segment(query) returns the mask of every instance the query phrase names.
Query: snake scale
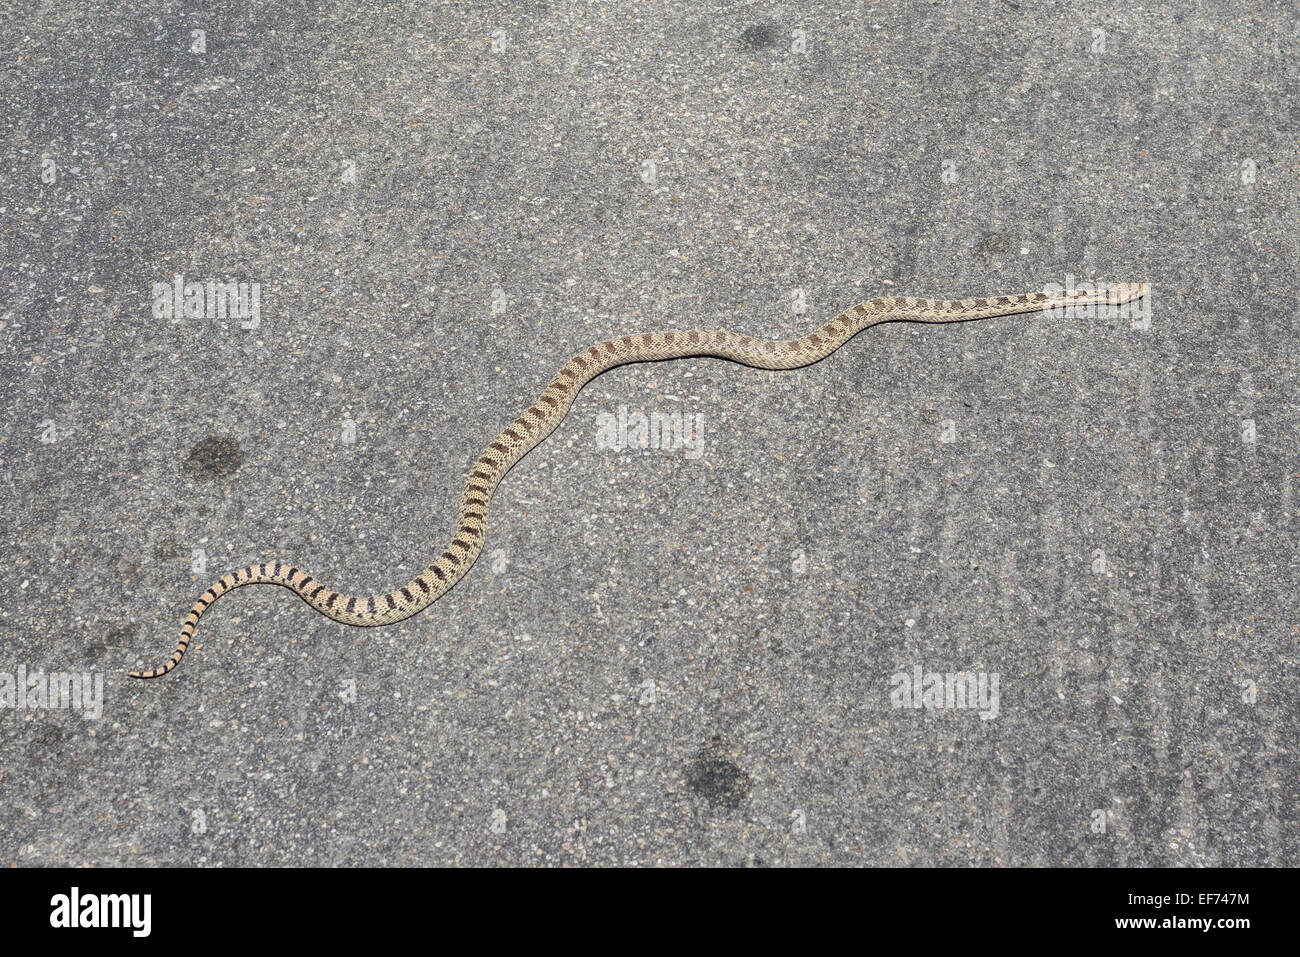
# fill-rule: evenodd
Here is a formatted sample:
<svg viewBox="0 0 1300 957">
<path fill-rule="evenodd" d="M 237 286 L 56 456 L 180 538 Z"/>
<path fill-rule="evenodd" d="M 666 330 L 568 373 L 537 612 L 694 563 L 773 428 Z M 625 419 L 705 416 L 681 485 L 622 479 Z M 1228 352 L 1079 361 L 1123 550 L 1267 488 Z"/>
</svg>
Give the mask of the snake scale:
<svg viewBox="0 0 1300 957">
<path fill-rule="evenodd" d="M 817 330 L 795 340 L 760 339 L 723 330 L 654 332 L 611 339 L 577 354 L 558 372 L 535 403 L 496 436 L 472 467 L 461 499 L 457 530 L 444 551 L 414 579 L 391 593 L 366 596 L 341 594 L 294 565 L 278 562 L 251 565 L 223 577 L 201 595 L 186 617 L 176 650 L 166 662 L 151 671 L 132 671 L 131 677 L 149 679 L 168 674 L 178 665 L 193 639 L 201 616 L 224 594 L 249 584 L 271 584 L 291 589 L 316 610 L 334 621 L 355 626 L 381 626 L 401 621 L 423 610 L 453 587 L 473 565 L 485 542 L 489 504 L 496 486 L 516 462 L 548 436 L 560 424 L 582 387 L 604 371 L 624 364 L 701 356 L 721 358 L 760 369 L 789 370 L 819 362 L 869 326 L 892 321 L 946 323 L 1097 304 L 1118 305 L 1146 295 L 1146 284 L 1122 283 L 1094 289 L 944 301 L 898 297 L 873 299 L 841 313 Z"/>
</svg>

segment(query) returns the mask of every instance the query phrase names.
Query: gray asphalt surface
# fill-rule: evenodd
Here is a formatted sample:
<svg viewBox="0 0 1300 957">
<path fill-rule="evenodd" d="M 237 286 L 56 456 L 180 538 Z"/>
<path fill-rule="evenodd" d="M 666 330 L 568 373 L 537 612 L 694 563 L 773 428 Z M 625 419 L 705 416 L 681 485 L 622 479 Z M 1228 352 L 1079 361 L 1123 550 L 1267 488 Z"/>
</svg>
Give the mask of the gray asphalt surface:
<svg viewBox="0 0 1300 957">
<path fill-rule="evenodd" d="M 0 215 L 3 522 L 0 526 L 0 670 L 102 675 L 103 710 L 0 707 L 0 864 L 1291 865 L 1297 864 L 1297 405 L 1300 44 L 1294 2 L 1002 3 L 790 4 L 229 4 L 216 13 L 181 5 L 5 4 L 0 12 Z M 188 607 L 215 578 L 253 561 L 289 561 L 335 587 L 364 594 L 404 583 L 445 547 L 468 465 L 574 352 L 616 334 L 721 326 L 760 336 L 799 336 L 854 303 L 881 295 L 957 298 L 1029 292 L 1070 279 L 1151 282 L 1149 318 L 1021 316 L 946 327 L 885 325 L 808 370 L 773 374 L 706 359 L 624 368 L 592 382 L 560 429 L 508 476 L 493 501 L 487 552 L 460 586 L 418 617 L 378 630 L 328 622 L 280 588 L 247 588 L 221 599 L 175 673 L 145 684 L 123 674 L 166 659 Z M 175 277 L 258 284 L 259 320 L 156 315 L 155 287 Z M 895 708 L 899 678 L 916 671 L 997 676 L 997 707 Z M 601 431 L 642 412 L 699 422 L 696 448 L 608 448 Z"/>
</svg>

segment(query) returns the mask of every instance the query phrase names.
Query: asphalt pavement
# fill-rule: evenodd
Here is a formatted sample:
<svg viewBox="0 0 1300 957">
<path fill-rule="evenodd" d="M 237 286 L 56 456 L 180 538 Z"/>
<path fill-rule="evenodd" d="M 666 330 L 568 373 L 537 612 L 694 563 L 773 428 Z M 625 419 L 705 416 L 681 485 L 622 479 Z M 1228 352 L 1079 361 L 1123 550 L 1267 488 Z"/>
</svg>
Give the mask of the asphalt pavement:
<svg viewBox="0 0 1300 957">
<path fill-rule="evenodd" d="M 0 9 L 0 805 L 0 865 L 1297 865 L 1297 565 L 1300 152 L 1300 43 L 1295 2 L 1028 3 L 454 3 L 78 4 Z M 125 674 L 166 660 L 190 606 L 213 580 L 250 562 L 287 561 L 338 589 L 364 594 L 403 585 L 446 547 L 469 465 L 574 353 L 608 337 L 660 329 L 726 328 L 756 336 L 798 337 L 852 304 L 880 296 L 986 297 L 1108 280 L 1150 283 L 1139 310 L 873 328 L 810 369 L 769 373 L 705 358 L 615 369 L 587 386 L 562 426 L 507 477 L 492 502 L 486 552 L 462 583 L 418 617 L 365 630 L 329 622 L 281 588 L 243 588 L 217 602 L 177 671 L 146 683 Z M 51 707 L 51 675 L 67 675 L 65 708 Z"/>
</svg>

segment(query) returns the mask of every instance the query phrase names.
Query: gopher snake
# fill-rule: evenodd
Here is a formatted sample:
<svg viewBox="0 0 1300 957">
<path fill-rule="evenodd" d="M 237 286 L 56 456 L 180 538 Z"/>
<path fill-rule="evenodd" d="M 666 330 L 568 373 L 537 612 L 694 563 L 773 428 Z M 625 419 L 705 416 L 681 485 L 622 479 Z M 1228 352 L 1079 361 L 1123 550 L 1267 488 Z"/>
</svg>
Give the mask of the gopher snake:
<svg viewBox="0 0 1300 957">
<path fill-rule="evenodd" d="M 222 595 L 244 585 L 265 583 L 290 588 L 317 611 L 335 621 L 360 627 L 392 624 L 414 615 L 438 599 L 464 576 L 483 549 L 489 503 L 495 487 L 512 466 L 556 428 L 585 384 L 607 370 L 623 364 L 698 356 L 718 357 L 761 369 L 786 370 L 806 366 L 825 358 L 865 328 L 886 321 L 942 323 L 994 317 L 1049 309 L 1125 303 L 1146 294 L 1146 284 L 1124 283 L 1093 290 L 945 301 L 909 298 L 878 298 L 848 309 L 817 330 L 797 340 L 758 339 L 727 331 L 668 331 L 626 336 L 600 343 L 573 357 L 552 380 L 537 401 L 494 439 L 472 467 L 460 505 L 458 529 L 448 547 L 421 574 L 393 593 L 355 597 L 337 592 L 294 566 L 276 562 L 245 567 L 220 579 L 196 601 L 185 622 L 174 654 L 154 671 L 130 672 L 131 677 L 147 679 L 167 674 L 177 666 L 193 638 L 200 616 Z"/>
</svg>

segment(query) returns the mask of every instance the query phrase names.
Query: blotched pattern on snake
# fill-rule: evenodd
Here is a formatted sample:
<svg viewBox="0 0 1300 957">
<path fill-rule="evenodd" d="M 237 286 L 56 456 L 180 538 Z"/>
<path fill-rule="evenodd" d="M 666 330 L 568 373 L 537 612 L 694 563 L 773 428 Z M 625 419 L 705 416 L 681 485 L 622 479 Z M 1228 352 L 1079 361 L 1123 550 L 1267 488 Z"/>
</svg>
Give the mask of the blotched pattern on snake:
<svg viewBox="0 0 1300 957">
<path fill-rule="evenodd" d="M 718 357 L 761 369 L 788 370 L 810 365 L 831 354 L 867 327 L 886 321 L 944 323 L 1099 304 L 1117 305 L 1146 295 L 1146 284 L 1124 283 L 1087 291 L 1042 292 L 1016 296 L 941 301 L 911 298 L 878 298 L 853 307 L 802 338 L 791 340 L 760 339 L 724 330 L 666 331 L 624 336 L 597 344 L 573 357 L 556 375 L 533 405 L 497 435 L 473 466 L 462 496 L 455 535 L 439 556 L 411 581 L 389 593 L 355 597 L 337 591 L 292 564 L 273 562 L 248 566 L 223 577 L 200 596 L 184 622 L 178 646 L 167 662 L 150 671 L 129 672 L 132 677 L 149 679 L 167 674 L 177 666 L 193 638 L 200 618 L 216 600 L 232 590 L 250 584 L 273 584 L 291 589 L 318 612 L 338 622 L 362 627 L 391 624 L 415 615 L 442 596 L 465 575 L 483 549 L 489 505 L 496 486 L 515 463 L 556 429 L 584 385 L 601 373 L 624 364 L 699 356 Z"/>
</svg>

